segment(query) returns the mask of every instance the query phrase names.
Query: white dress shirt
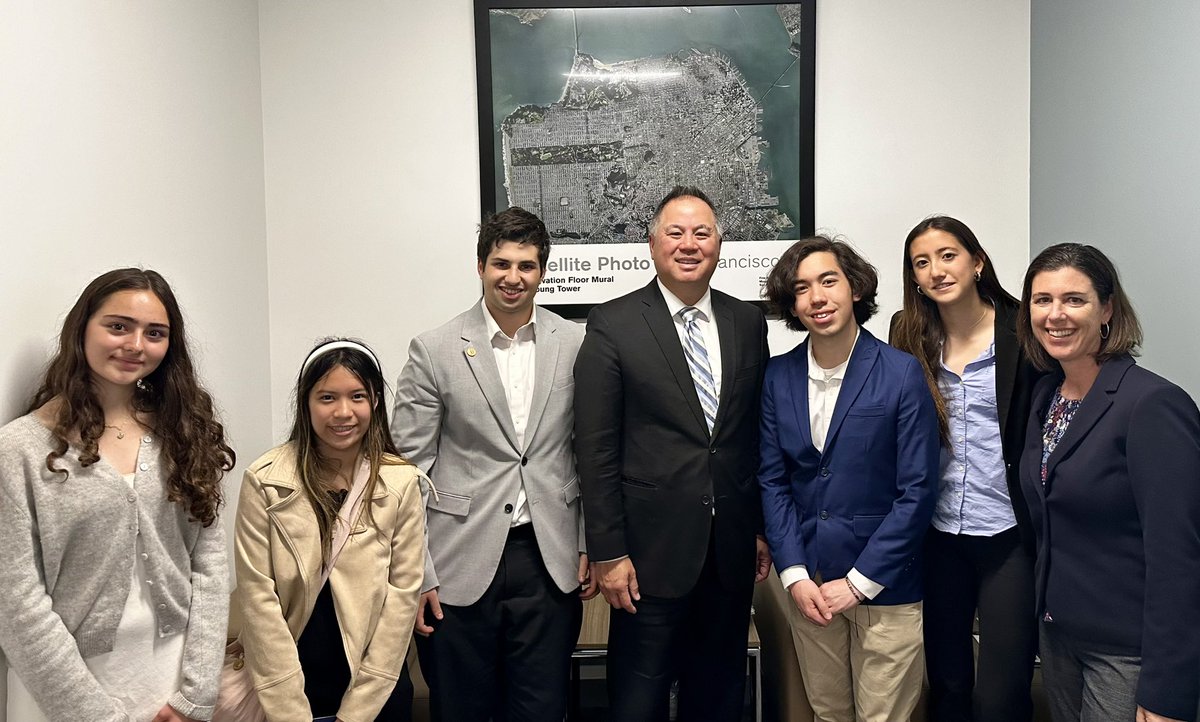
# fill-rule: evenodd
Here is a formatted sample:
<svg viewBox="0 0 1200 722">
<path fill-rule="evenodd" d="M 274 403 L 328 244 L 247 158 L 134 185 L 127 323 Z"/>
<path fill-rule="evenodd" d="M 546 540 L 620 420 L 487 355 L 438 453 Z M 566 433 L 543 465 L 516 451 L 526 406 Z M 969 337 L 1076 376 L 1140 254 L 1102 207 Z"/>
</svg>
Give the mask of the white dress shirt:
<svg viewBox="0 0 1200 722">
<path fill-rule="evenodd" d="M 808 348 L 808 395 L 810 434 L 814 445 L 818 452 L 822 453 L 847 368 L 859 335 L 857 331 L 847 360 L 829 370 L 818 364 L 813 354 L 811 339 Z M 868 599 L 874 598 L 883 590 L 882 586 L 870 580 L 855 569 L 851 569 L 847 574 L 847 579 Z M 797 582 L 810 578 L 805 565 L 794 565 L 783 570 L 779 576 L 785 589 Z"/>
<path fill-rule="evenodd" d="M 711 289 L 707 289 L 697 303 L 691 305 L 699 311 L 695 319 L 704 340 L 719 407 L 722 365 L 719 335 L 712 308 Z M 685 324 L 679 312 L 688 307 L 663 284 L 661 280 L 656 280 L 673 321 L 682 347 L 687 347 L 687 333 Z"/>
<path fill-rule="evenodd" d="M 530 320 L 518 329 L 514 337 L 510 337 L 501 330 L 482 300 L 481 306 L 490 336 L 490 343 L 504 390 L 519 447 L 523 451 L 525 447 L 525 432 L 529 416 L 535 379 L 536 305 L 532 310 Z M 513 510 L 510 525 L 515 527 L 532 521 L 528 508 L 526 492 L 522 483 Z"/>
</svg>

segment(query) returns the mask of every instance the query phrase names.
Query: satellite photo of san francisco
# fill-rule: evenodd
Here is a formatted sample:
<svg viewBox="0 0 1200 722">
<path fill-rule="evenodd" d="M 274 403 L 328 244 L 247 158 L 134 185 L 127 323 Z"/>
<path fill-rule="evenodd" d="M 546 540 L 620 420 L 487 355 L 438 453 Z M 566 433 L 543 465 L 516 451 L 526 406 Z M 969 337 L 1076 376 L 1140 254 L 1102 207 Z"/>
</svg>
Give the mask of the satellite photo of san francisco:
<svg viewBox="0 0 1200 722">
<path fill-rule="evenodd" d="M 716 204 L 726 241 L 797 239 L 799 111 L 798 35 L 801 19 L 798 5 L 748 5 L 744 6 L 506 10 L 491 10 L 493 116 L 497 124 L 496 157 L 497 198 L 540 214 L 556 244 L 641 243 L 646 237 L 646 228 L 656 204 L 673 185 L 687 183 L 701 187 Z"/>
</svg>

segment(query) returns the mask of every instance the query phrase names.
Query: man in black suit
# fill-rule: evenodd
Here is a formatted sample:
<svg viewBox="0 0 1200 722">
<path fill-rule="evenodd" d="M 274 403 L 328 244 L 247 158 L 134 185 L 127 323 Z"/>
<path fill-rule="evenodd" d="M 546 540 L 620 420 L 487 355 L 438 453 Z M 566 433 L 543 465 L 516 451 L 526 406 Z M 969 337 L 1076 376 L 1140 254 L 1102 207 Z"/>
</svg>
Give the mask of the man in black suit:
<svg viewBox="0 0 1200 722">
<path fill-rule="evenodd" d="M 762 510 L 756 479 L 759 427 L 759 398 L 767 356 L 766 323 L 759 309 L 708 287 L 719 258 L 720 230 L 711 201 L 697 188 L 676 186 L 659 205 L 649 227 L 649 245 L 657 276 L 644 288 L 593 308 L 575 366 L 575 441 L 585 512 L 586 535 L 594 580 L 612 607 L 607 670 L 612 720 L 666 720 L 670 683 L 679 679 L 679 720 L 740 720 L 744 691 L 746 641 L 753 584 L 766 577 L 771 562 L 762 531 Z"/>
</svg>

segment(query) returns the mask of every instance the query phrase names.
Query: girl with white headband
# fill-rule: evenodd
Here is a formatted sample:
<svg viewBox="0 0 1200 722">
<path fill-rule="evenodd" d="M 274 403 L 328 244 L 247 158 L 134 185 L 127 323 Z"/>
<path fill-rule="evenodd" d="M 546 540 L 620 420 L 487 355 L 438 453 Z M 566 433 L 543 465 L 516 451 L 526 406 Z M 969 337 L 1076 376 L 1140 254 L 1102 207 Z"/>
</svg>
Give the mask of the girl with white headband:
<svg viewBox="0 0 1200 722">
<path fill-rule="evenodd" d="M 267 719 L 409 720 L 411 716 L 412 688 L 405 665 L 423 572 L 424 518 L 418 470 L 398 456 L 389 434 L 382 373 L 376 356 L 358 340 L 334 339 L 319 343 L 306 358 L 297 381 L 295 420 L 288 442 L 268 452 L 251 464 L 244 476 L 235 527 L 236 590 L 233 595 L 231 632 L 241 643 L 231 646 L 227 672 L 244 664 Z"/>
</svg>

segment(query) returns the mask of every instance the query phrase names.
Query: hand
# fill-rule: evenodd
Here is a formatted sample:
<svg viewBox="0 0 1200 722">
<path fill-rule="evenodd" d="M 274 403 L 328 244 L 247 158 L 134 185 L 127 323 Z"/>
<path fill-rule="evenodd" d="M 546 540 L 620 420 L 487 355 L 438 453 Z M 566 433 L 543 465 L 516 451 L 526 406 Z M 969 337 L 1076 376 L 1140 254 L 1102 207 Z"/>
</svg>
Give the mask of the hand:
<svg viewBox="0 0 1200 722">
<path fill-rule="evenodd" d="M 632 614 L 637 612 L 633 602 L 641 600 L 634 566 L 630 558 L 626 557 L 615 561 L 593 563 L 593 583 L 598 583 L 600 591 L 608 603 L 614 608 L 620 608 Z"/>
<path fill-rule="evenodd" d="M 164 704 L 152 720 L 152 722 L 196 722 L 193 718 L 187 717 L 177 711 L 168 704 Z"/>
<path fill-rule="evenodd" d="M 599 589 L 598 585 L 592 584 L 591 569 L 586 552 L 579 555 L 578 579 L 580 586 L 579 596 L 582 601 L 586 601 L 594 597 L 599 593 Z"/>
<path fill-rule="evenodd" d="M 427 606 L 432 613 L 434 617 L 439 620 L 443 619 L 443 615 L 440 603 L 437 589 L 436 588 L 420 595 L 417 612 L 414 625 L 414 630 L 417 634 L 427 637 L 435 631 L 436 629 L 432 626 L 425 623 Z"/>
<path fill-rule="evenodd" d="M 772 561 L 772 557 L 766 539 L 762 536 L 756 536 L 756 566 L 755 583 L 761 582 L 767 578 L 769 574 Z"/>
<path fill-rule="evenodd" d="M 819 589 L 831 614 L 839 614 L 857 606 L 861 603 L 851 590 L 845 577 L 823 583 Z"/>
<path fill-rule="evenodd" d="M 828 625 L 833 616 L 826 603 L 820 589 L 812 579 L 805 579 L 792 584 L 788 590 L 797 608 L 803 615 L 807 619 L 814 624 L 824 627 Z"/>
<path fill-rule="evenodd" d="M 1149 711 L 1139 705 L 1136 711 L 1135 722 L 1182 722 L 1181 720 L 1165 717 Z"/>
</svg>

